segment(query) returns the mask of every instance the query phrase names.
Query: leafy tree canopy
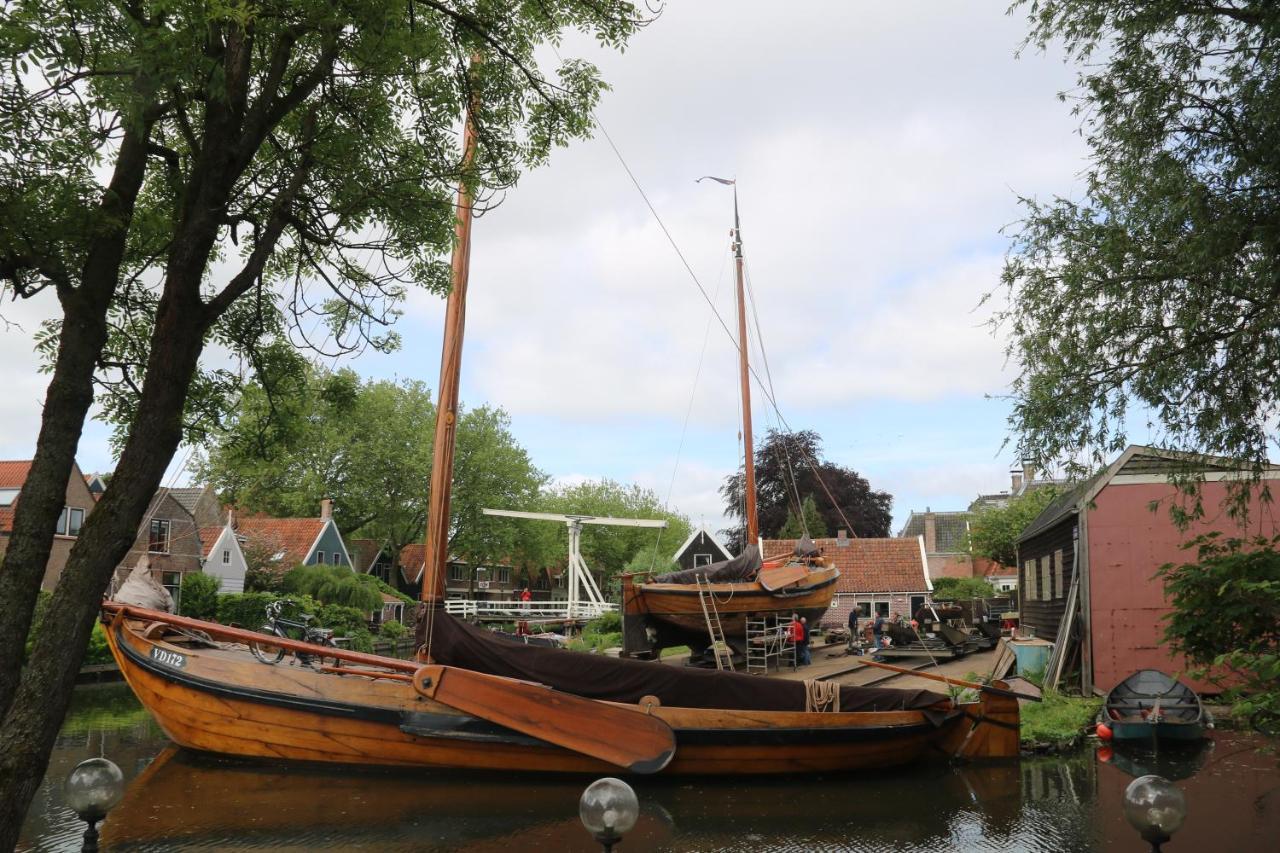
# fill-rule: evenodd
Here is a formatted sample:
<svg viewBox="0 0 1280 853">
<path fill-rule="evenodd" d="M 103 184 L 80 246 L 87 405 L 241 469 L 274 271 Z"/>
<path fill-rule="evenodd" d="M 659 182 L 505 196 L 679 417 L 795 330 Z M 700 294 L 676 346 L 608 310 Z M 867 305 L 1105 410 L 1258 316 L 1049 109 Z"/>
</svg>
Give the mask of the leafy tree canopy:
<svg viewBox="0 0 1280 853">
<path fill-rule="evenodd" d="M 973 552 L 976 556 L 988 558 L 1007 566 L 1017 566 L 1017 541 L 1022 532 L 1059 493 L 1056 488 L 1047 486 L 1032 489 L 1019 496 L 1011 497 L 1005 507 L 986 507 L 975 513 L 969 523 L 968 540 Z"/>
<path fill-rule="evenodd" d="M 805 535 L 814 538 L 821 538 L 829 535 L 825 522 L 817 509 L 816 503 L 812 495 L 807 495 L 804 499 L 801 506 L 802 512 L 798 518 L 793 508 L 788 508 L 786 519 L 776 538 L 783 539 L 798 539 Z"/>
<path fill-rule="evenodd" d="M 816 432 L 804 430 L 788 434 L 771 428 L 755 452 L 758 519 L 761 535 L 767 538 L 778 538 L 800 494 L 812 496 L 826 533 L 852 526 L 849 534 L 860 537 L 884 537 L 890 535 L 892 496 L 885 492 L 872 490 L 867 480 L 851 469 L 822 460 L 821 439 Z M 744 475 L 741 470 L 727 479 L 719 491 L 726 502 L 726 515 L 745 521 Z M 723 530 L 728 548 L 736 553 L 742 549 L 743 527 Z"/>
<path fill-rule="evenodd" d="M 1023 200 L 1025 217 L 1017 226 L 1002 276 L 1008 299 L 994 322 L 1009 338 L 1009 355 L 1021 365 L 1010 422 L 1023 454 L 1044 467 L 1061 459 L 1076 460 L 1077 474 L 1102 464 L 1125 446 L 1135 408 L 1170 448 L 1221 454 L 1251 461 L 1257 472 L 1274 438 L 1280 380 L 1280 228 L 1280 4 L 1258 0 L 1124 2 L 1120 0 L 1016 0 L 1031 17 L 1030 45 L 1062 45 L 1082 66 L 1078 89 L 1062 97 L 1074 100 L 1091 153 L 1081 199 Z"/>
<path fill-rule="evenodd" d="M 435 412 L 428 389 L 418 381 L 361 380 L 353 371 L 309 368 L 295 380 L 269 391 L 256 384 L 248 386 L 237 412 L 192 466 L 194 475 L 242 509 L 282 516 L 312 516 L 323 497 L 335 500 L 335 520 L 345 535 L 365 537 L 388 543 L 396 554 L 403 545 L 422 539 L 428 502 Z M 459 422 L 451 512 L 452 552 L 478 565 L 511 555 L 519 546 L 508 526 L 482 514 L 483 507 L 527 506 L 534 503 L 544 479 L 510 432 L 508 416 L 498 408 L 482 407 L 464 411 Z"/>
</svg>

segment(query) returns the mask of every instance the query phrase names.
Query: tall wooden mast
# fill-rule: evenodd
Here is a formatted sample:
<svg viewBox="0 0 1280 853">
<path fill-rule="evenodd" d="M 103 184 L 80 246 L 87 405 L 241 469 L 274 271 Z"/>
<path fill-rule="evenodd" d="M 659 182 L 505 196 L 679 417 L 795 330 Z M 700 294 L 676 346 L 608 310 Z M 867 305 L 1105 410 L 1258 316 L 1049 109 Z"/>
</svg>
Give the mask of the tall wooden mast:
<svg viewBox="0 0 1280 853">
<path fill-rule="evenodd" d="M 756 544 L 759 536 L 756 497 L 750 387 L 748 357 L 748 347 L 744 276 L 744 263 L 736 187 L 734 183 L 734 196 L 735 225 L 733 235 L 734 243 L 738 320 L 739 363 L 743 422 L 745 517 L 746 531 L 744 546 Z"/>
<path fill-rule="evenodd" d="M 422 601 L 432 603 L 444 601 L 450 527 L 450 502 L 458 412 L 459 381 L 464 333 L 466 294 L 469 276 L 473 195 L 465 177 L 475 157 L 476 138 L 470 108 L 464 126 L 463 176 L 457 192 L 455 239 L 451 261 L 451 289 L 447 299 L 435 428 L 421 595 Z"/>
</svg>

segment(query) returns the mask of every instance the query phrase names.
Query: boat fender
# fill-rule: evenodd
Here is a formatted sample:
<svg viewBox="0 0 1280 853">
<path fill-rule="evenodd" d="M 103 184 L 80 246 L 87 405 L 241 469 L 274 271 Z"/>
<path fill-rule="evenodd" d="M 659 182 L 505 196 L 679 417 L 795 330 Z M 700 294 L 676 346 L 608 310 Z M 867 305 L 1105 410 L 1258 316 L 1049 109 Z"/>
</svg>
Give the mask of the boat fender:
<svg viewBox="0 0 1280 853">
<path fill-rule="evenodd" d="M 661 700 L 655 695 L 650 694 L 641 698 L 638 703 L 640 707 L 644 709 L 646 713 L 652 715 L 654 707 L 661 707 Z"/>
<path fill-rule="evenodd" d="M 1113 735 L 1112 729 L 1105 723 L 1099 723 L 1096 728 L 1096 733 L 1099 739 L 1105 741 L 1109 741 L 1112 739 Z"/>
</svg>

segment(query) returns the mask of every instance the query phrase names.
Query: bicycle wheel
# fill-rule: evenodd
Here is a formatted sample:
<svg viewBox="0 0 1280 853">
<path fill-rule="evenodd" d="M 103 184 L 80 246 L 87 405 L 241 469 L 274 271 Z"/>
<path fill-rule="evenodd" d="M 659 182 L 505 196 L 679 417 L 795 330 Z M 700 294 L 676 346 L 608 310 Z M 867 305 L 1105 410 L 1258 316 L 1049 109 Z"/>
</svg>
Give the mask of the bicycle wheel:
<svg viewBox="0 0 1280 853">
<path fill-rule="evenodd" d="M 260 661 L 266 664 L 273 665 L 281 661 L 285 654 L 285 648 L 273 644 L 264 638 L 263 640 L 257 640 L 249 642 L 249 648 L 252 654 Z M 259 633 L 270 636 L 279 636 L 272 626 L 268 625 L 260 628 Z"/>
</svg>

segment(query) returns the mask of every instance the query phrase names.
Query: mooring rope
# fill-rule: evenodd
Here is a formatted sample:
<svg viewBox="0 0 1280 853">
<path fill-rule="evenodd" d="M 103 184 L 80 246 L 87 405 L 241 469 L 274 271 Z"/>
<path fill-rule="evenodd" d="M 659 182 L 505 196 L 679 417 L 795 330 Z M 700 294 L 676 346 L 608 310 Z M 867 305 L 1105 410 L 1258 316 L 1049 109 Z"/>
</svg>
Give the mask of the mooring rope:
<svg viewBox="0 0 1280 853">
<path fill-rule="evenodd" d="M 840 684 L 828 681 L 804 680 L 806 692 L 806 712 L 823 712 L 838 713 L 840 709 Z"/>
</svg>

